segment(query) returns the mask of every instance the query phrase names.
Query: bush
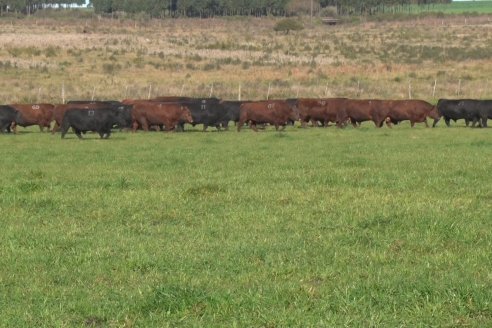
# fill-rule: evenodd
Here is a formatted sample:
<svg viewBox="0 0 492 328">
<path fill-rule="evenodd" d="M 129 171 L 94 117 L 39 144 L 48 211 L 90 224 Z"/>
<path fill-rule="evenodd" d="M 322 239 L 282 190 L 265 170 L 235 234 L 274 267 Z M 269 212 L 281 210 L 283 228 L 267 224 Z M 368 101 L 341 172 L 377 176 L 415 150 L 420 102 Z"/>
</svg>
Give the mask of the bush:
<svg viewBox="0 0 492 328">
<path fill-rule="evenodd" d="M 274 27 L 274 31 L 279 32 L 285 32 L 287 35 L 291 30 L 294 31 L 301 30 L 304 28 L 301 22 L 298 21 L 293 19 L 287 18 L 288 19 L 283 19 L 277 22 Z"/>
</svg>

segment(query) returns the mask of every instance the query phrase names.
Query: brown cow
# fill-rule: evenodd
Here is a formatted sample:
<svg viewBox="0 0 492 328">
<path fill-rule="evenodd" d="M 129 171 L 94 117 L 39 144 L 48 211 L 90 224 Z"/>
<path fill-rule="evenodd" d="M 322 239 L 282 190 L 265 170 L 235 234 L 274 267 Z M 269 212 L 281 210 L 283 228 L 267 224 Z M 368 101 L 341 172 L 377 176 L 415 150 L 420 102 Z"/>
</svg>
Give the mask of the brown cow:
<svg viewBox="0 0 492 328">
<path fill-rule="evenodd" d="M 256 126 L 259 123 L 266 123 L 273 124 L 278 132 L 279 126 L 282 126 L 282 131 L 290 120 L 296 122 L 299 118 L 299 112 L 296 105 L 290 105 L 286 100 L 273 100 L 269 101 L 261 101 L 245 103 L 240 106 L 240 118 L 237 127 L 238 133 L 247 121 L 252 129 L 257 132 L 258 130 Z"/>
<path fill-rule="evenodd" d="M 133 103 L 132 120 L 132 131 L 135 132 L 140 127 L 145 131 L 149 131 L 149 125 L 164 125 L 166 131 L 173 131 L 178 123 L 181 121 L 188 123 L 193 123 L 193 121 L 190 110 L 186 106 L 182 106 L 178 104 L 168 103 L 158 103 L 150 101 L 137 101 Z"/>
<path fill-rule="evenodd" d="M 429 127 L 427 120 L 427 117 L 430 117 L 434 119 L 438 119 L 439 117 L 436 106 L 422 100 L 394 100 L 390 102 L 390 110 L 388 114 L 387 123 L 388 126 L 391 127 L 391 123 L 396 124 L 400 122 L 405 120 L 409 120 L 411 124 L 411 127 L 414 127 L 415 123 L 425 123 L 426 127 Z"/>
<path fill-rule="evenodd" d="M 302 127 L 306 127 L 307 123 L 311 121 L 313 126 L 318 126 L 317 121 L 321 122 L 323 126 L 327 126 L 328 122 L 336 122 L 337 115 L 338 111 L 342 108 L 347 98 L 330 98 L 320 99 L 300 98 L 297 102 L 297 106 L 299 110 L 299 114 Z"/>
<path fill-rule="evenodd" d="M 337 127 L 343 127 L 349 119 L 352 124 L 355 127 L 362 122 L 372 120 L 379 129 L 383 124 L 388 115 L 390 107 L 390 101 L 386 100 L 380 100 L 372 99 L 360 100 L 348 99 L 344 101 L 343 108 L 340 109 L 337 114 Z"/>
<path fill-rule="evenodd" d="M 34 125 L 38 125 L 42 133 L 47 126 L 49 132 L 54 106 L 55 105 L 49 104 L 10 104 L 9 106 L 17 110 L 16 120 L 12 127 L 15 134 L 17 125 L 24 127 Z"/>
</svg>

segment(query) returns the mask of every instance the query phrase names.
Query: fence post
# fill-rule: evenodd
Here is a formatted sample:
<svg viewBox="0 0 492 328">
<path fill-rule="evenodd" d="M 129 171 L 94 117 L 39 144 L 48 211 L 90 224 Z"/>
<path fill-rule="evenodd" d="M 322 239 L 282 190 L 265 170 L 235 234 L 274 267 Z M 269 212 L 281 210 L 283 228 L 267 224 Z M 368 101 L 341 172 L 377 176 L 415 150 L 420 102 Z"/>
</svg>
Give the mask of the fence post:
<svg viewBox="0 0 492 328">
<path fill-rule="evenodd" d="M 62 97 L 62 104 L 65 104 L 65 91 L 64 82 L 62 82 L 62 89 L 61 91 L 62 95 L 61 93 Z"/>
</svg>

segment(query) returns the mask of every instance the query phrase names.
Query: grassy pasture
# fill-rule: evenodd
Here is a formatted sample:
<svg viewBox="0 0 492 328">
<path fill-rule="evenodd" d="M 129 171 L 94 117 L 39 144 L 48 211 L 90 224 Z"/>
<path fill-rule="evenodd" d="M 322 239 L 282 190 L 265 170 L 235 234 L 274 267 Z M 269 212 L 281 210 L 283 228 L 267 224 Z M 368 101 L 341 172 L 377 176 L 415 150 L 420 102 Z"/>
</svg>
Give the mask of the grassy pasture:
<svg viewBox="0 0 492 328">
<path fill-rule="evenodd" d="M 424 6 L 423 10 L 434 12 L 440 12 L 448 14 L 461 14 L 465 13 L 484 14 L 492 14 L 492 1 L 454 1 L 450 4 L 436 4 L 428 6 Z"/>
<path fill-rule="evenodd" d="M 0 166 L 4 173 L 0 185 L 0 327 L 42 326 L 185 327 L 196 326 L 221 327 L 352 326 L 459 326 L 482 327 L 492 325 L 492 277 L 490 272 L 492 235 L 491 142 L 489 129 L 470 129 L 458 124 L 451 128 L 410 128 L 408 124 L 389 129 L 376 129 L 368 122 L 359 129 L 290 129 L 282 134 L 270 129 L 256 134 L 248 130 L 224 132 L 152 133 L 115 133 L 110 140 L 100 140 L 92 133 L 79 142 L 72 133 L 67 140 L 28 129 L 16 136 L 2 136 Z"/>
<path fill-rule="evenodd" d="M 376 129 L 368 122 L 359 129 L 288 129 L 287 133 L 217 132 L 160 133 L 114 134 L 110 140 L 99 140 L 89 133 L 85 141 L 38 133 L 36 127 L 0 137 L 0 167 L 4 172 L 0 187 L 0 326 L 122 326 L 126 327 L 199 326 L 245 327 L 324 326 L 463 326 L 482 327 L 492 325 L 491 226 L 491 141 L 489 129 L 465 129 L 462 122 L 447 130 L 441 121 L 439 129 L 409 128 L 408 123 L 391 129 Z M 201 20 L 185 19 L 159 21 L 90 19 L 58 20 L 34 17 L 27 19 L 0 19 L 0 102 L 60 102 L 63 83 L 67 99 L 89 98 L 106 99 L 172 94 L 208 97 L 212 83 L 214 95 L 235 100 L 240 84 L 243 98 L 265 99 L 269 83 L 272 97 L 329 96 L 407 98 L 410 89 L 412 97 L 433 101 L 440 97 L 491 98 L 491 34 L 489 16 L 453 17 L 386 22 L 367 22 L 330 27 L 304 20 L 304 31 L 287 35 L 274 34 L 275 19 L 242 18 Z"/>
</svg>

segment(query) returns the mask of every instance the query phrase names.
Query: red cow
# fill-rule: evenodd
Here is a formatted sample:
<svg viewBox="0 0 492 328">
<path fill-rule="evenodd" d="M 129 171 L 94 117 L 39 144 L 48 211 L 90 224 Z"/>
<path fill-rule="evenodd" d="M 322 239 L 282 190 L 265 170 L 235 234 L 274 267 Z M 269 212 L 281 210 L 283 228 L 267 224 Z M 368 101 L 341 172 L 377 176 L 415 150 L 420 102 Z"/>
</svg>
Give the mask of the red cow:
<svg viewBox="0 0 492 328">
<path fill-rule="evenodd" d="M 316 99 L 302 98 L 297 100 L 297 105 L 299 112 L 300 120 L 303 127 L 306 127 L 307 122 L 311 121 L 313 126 L 318 126 L 317 121 L 321 122 L 323 126 L 327 126 L 328 122 L 336 122 L 337 113 L 344 105 L 346 98 L 334 98 Z"/>
<path fill-rule="evenodd" d="M 16 126 L 18 125 L 24 127 L 35 125 L 39 125 L 40 131 L 44 131 L 44 127 L 50 128 L 50 124 L 52 120 L 54 105 L 50 104 L 10 104 L 9 106 L 16 109 L 17 113 L 15 122 L 12 126 L 14 133 L 16 133 Z"/>
<path fill-rule="evenodd" d="M 337 126 L 340 127 L 344 126 L 349 119 L 351 123 L 355 127 L 362 122 L 372 120 L 379 129 L 383 124 L 388 115 L 390 107 L 390 101 L 386 100 L 378 100 L 372 99 L 362 100 L 346 99 L 342 108 L 337 112 Z"/>
<path fill-rule="evenodd" d="M 140 127 L 145 131 L 149 131 L 149 125 L 164 125 L 166 131 L 173 131 L 178 123 L 183 120 L 186 123 L 193 123 L 193 121 L 190 110 L 186 106 L 182 106 L 178 104 L 168 103 L 160 103 L 149 101 L 136 101 L 133 103 L 132 120 L 132 131 L 135 132 Z"/>
<path fill-rule="evenodd" d="M 427 122 L 427 117 L 430 117 L 434 119 L 439 119 L 439 115 L 435 106 L 425 101 L 421 100 L 392 100 L 391 103 L 390 109 L 388 114 L 387 123 L 389 127 L 391 127 L 390 123 L 397 124 L 402 121 L 409 120 L 411 124 L 413 128 L 415 123 L 425 123 L 426 127 L 430 127 Z"/>
<path fill-rule="evenodd" d="M 270 101 L 264 101 L 250 102 L 242 104 L 240 108 L 240 118 L 237 126 L 239 132 L 246 121 L 255 132 L 259 131 L 256 126 L 259 123 L 266 123 L 274 125 L 277 131 L 281 125 L 283 130 L 289 121 L 297 121 L 299 118 L 299 111 L 295 105 L 290 105 L 286 100 L 274 100 Z"/>
</svg>

